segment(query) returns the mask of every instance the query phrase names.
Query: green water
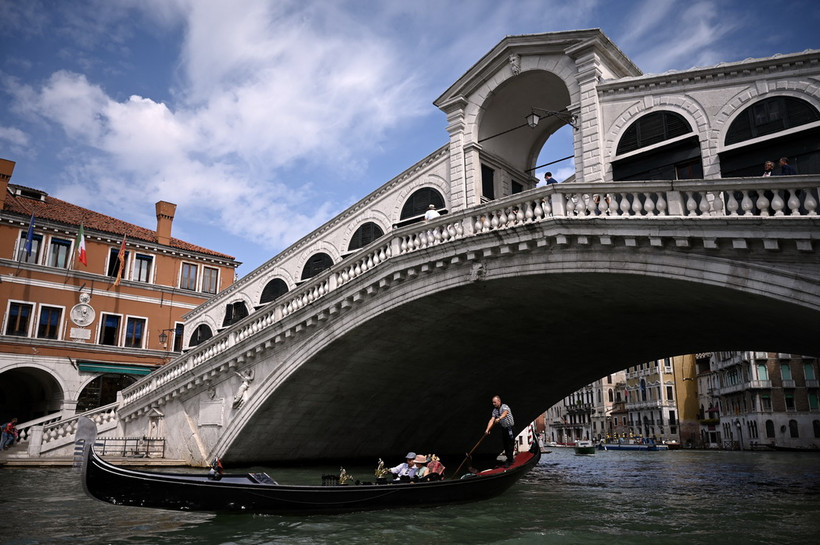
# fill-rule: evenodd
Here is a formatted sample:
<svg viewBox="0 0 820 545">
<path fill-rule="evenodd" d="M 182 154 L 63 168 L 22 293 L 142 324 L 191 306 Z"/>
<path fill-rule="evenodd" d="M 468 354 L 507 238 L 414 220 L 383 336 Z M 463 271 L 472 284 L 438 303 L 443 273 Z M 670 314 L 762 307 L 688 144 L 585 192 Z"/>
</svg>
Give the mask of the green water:
<svg viewBox="0 0 820 545">
<path fill-rule="evenodd" d="M 443 507 L 396 509 L 331 516 L 292 517 L 187 513 L 111 506 L 85 497 L 77 474 L 69 469 L 0 469 L 0 543 L 12 545 L 57 544 L 222 544 L 229 545 L 304 544 L 605 544 L 681 543 L 692 544 L 804 544 L 820 542 L 820 454 L 680 451 L 664 452 L 600 452 L 590 456 L 575 456 L 572 449 L 556 449 L 542 457 L 540 465 L 504 495 L 489 501 Z M 283 483 L 319 484 L 321 473 L 330 468 L 263 469 Z M 353 475 L 369 480 L 372 468 L 348 468 Z"/>
</svg>

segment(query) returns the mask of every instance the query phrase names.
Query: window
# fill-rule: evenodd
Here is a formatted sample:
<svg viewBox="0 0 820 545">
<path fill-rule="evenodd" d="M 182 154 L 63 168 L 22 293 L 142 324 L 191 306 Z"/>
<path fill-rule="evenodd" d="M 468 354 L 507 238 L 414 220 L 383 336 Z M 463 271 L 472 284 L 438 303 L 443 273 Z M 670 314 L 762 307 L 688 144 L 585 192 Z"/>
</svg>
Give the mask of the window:
<svg viewBox="0 0 820 545">
<path fill-rule="evenodd" d="M 197 276 L 197 265 L 189 263 L 182 263 L 181 269 L 180 286 L 181 289 L 196 290 Z"/>
<path fill-rule="evenodd" d="M 781 371 L 781 378 L 784 380 L 792 380 L 792 376 L 790 366 L 790 364 L 786 363 L 781 363 L 780 369 Z"/>
<path fill-rule="evenodd" d="M 211 267 L 203 267 L 202 288 L 201 292 L 213 294 L 217 293 L 218 289 L 218 284 L 219 270 Z"/>
<path fill-rule="evenodd" d="M 728 145 L 763 136 L 820 120 L 820 115 L 814 107 L 804 100 L 792 97 L 775 97 L 762 100 L 750 106 L 738 115 L 728 129 L 725 143 Z"/>
<path fill-rule="evenodd" d="M 820 420 L 814 420 L 813 423 L 814 438 L 820 438 Z"/>
<path fill-rule="evenodd" d="M 119 329 L 121 321 L 121 316 L 110 314 L 102 314 L 99 337 L 99 344 L 115 346 L 118 345 L 119 335 Z"/>
<path fill-rule="evenodd" d="M 120 268 L 120 262 L 119 258 L 120 248 L 110 248 L 107 275 L 112 277 L 116 277 Z M 126 251 L 123 257 L 123 265 L 122 277 L 125 278 L 127 269 L 129 254 L 130 252 Z"/>
<path fill-rule="evenodd" d="M 818 394 L 815 392 L 808 393 L 809 408 L 812 410 L 817 410 L 820 406 L 819 404 L 818 406 Z"/>
<path fill-rule="evenodd" d="M 303 268 L 301 279 L 306 280 L 319 274 L 333 265 L 333 262 L 331 257 L 325 253 L 320 252 L 310 257 Z"/>
<path fill-rule="evenodd" d="M 125 336 L 125 346 L 132 348 L 143 348 L 143 339 L 146 321 L 144 318 L 138 318 L 131 317 L 127 318 Z"/>
<path fill-rule="evenodd" d="M 761 407 L 763 411 L 772 411 L 771 397 L 765 394 L 761 396 Z"/>
<path fill-rule="evenodd" d="M 195 330 L 189 342 L 189 346 L 195 346 L 211 338 L 213 334 L 211 328 L 205 324 L 200 324 Z"/>
<path fill-rule="evenodd" d="M 241 301 L 236 301 L 238 302 L 231 303 L 226 306 L 226 310 L 222 325 L 225 327 L 229 326 L 248 316 L 248 311 L 245 303 Z"/>
<path fill-rule="evenodd" d="M 132 280 L 146 283 L 150 283 L 152 278 L 152 274 L 153 256 L 144 254 L 137 253 L 135 257 L 132 275 Z"/>
<path fill-rule="evenodd" d="M 401 220 L 413 217 L 423 216 L 430 204 L 434 205 L 437 211 L 445 207 L 443 196 L 436 189 L 430 188 L 421 188 L 413 193 L 404 204 L 400 216 Z"/>
<path fill-rule="evenodd" d="M 37 338 L 55 339 L 59 339 L 59 329 L 62 313 L 62 309 L 57 307 L 41 306 L 40 309 L 40 315 L 38 323 L 37 334 Z"/>
<path fill-rule="evenodd" d="M 775 431 L 774 424 L 772 420 L 766 420 L 765 424 L 766 430 L 766 437 L 769 438 L 774 438 L 775 436 Z"/>
<path fill-rule="evenodd" d="M 792 419 L 793 420 L 789 420 L 789 427 L 790 437 L 793 438 L 799 438 L 799 434 L 798 425 L 797 421 Z"/>
<path fill-rule="evenodd" d="M 63 268 L 68 268 L 71 251 L 71 241 L 52 237 L 49 244 L 48 265 L 52 267 Z"/>
<path fill-rule="evenodd" d="M 667 386 L 666 389 L 666 399 L 669 400 L 674 400 L 673 393 L 673 387 L 671 386 Z"/>
<path fill-rule="evenodd" d="M 810 363 L 805 363 L 804 366 L 804 375 L 806 380 L 816 380 L 816 376 L 814 368 L 812 364 Z"/>
<path fill-rule="evenodd" d="M 494 170 L 486 165 L 481 164 L 482 188 L 482 195 L 483 197 L 491 200 L 495 198 L 494 191 Z"/>
<path fill-rule="evenodd" d="M 39 263 L 40 250 L 43 238 L 42 235 L 36 234 L 33 235 L 32 240 L 31 252 L 28 256 L 25 248 L 27 240 L 27 230 L 26 232 L 22 232 L 20 237 L 17 261 L 27 263 L 31 263 L 35 264 Z"/>
<path fill-rule="evenodd" d="M 10 302 L 5 334 L 7 335 L 20 336 L 28 336 L 29 332 L 29 322 L 33 309 L 33 305 L 28 303 Z"/>
<path fill-rule="evenodd" d="M 353 235 L 348 246 L 348 251 L 352 251 L 366 246 L 383 235 L 383 230 L 376 224 L 372 222 L 367 222 L 360 226 Z"/>
<path fill-rule="evenodd" d="M 679 114 L 667 111 L 649 113 L 635 121 L 624 133 L 619 142 L 616 154 L 620 155 L 690 133 L 692 130 L 688 122 Z"/>
<path fill-rule="evenodd" d="M 768 372 L 767 365 L 764 363 L 760 363 L 757 365 L 758 373 L 758 379 L 761 380 L 768 380 Z"/>
<path fill-rule="evenodd" d="M 788 411 L 793 411 L 795 410 L 795 406 L 794 395 L 792 394 L 787 394 L 784 396 L 786 409 Z"/>
<path fill-rule="evenodd" d="M 177 323 L 175 327 L 174 333 L 173 350 L 175 352 L 181 352 L 183 347 L 184 331 L 184 325 L 181 323 Z"/>
<path fill-rule="evenodd" d="M 282 279 L 276 278 L 267 283 L 260 298 L 260 304 L 271 302 L 288 292 L 288 288 L 286 283 Z"/>
</svg>

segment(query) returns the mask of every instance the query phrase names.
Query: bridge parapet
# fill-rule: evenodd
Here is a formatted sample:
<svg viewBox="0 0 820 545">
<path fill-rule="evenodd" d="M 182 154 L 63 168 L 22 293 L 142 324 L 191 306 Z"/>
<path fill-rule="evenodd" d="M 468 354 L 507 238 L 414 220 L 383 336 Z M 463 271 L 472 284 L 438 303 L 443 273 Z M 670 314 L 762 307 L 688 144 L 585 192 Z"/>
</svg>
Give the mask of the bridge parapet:
<svg viewBox="0 0 820 545">
<path fill-rule="evenodd" d="M 161 368 L 124 391 L 119 413 L 124 422 L 150 411 L 150 404 L 171 400 L 187 390 L 200 386 L 211 378 L 239 367 L 256 353 L 307 327 L 314 327 L 339 310 L 336 306 L 323 310 L 255 347 L 249 340 L 295 313 L 323 299 L 340 288 L 397 257 L 497 230 L 504 230 L 555 220 L 646 220 L 679 217 L 698 220 L 757 217 L 774 221 L 799 216 L 816 216 L 820 176 L 790 176 L 784 177 L 720 180 L 700 180 L 557 184 L 514 195 L 457 213 L 444 215 L 432 221 L 403 227 L 378 239 L 355 255 L 341 262 Z M 214 367 L 199 371 L 202 364 L 225 354 L 241 343 L 245 343 L 241 350 Z M 796 242 L 799 251 L 812 251 L 811 234 Z M 340 304 L 342 309 L 364 295 L 359 294 Z M 557 237 L 559 245 L 567 238 L 561 235 Z M 365 290 L 379 290 L 377 284 Z"/>
</svg>

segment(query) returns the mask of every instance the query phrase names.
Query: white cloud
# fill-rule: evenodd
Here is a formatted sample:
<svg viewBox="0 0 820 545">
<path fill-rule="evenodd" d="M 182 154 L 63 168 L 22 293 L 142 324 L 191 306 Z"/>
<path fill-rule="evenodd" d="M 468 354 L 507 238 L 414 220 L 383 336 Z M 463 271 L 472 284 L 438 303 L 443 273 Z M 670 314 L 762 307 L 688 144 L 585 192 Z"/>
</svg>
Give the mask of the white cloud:
<svg viewBox="0 0 820 545">
<path fill-rule="evenodd" d="M 29 137 L 25 132 L 17 128 L 0 126 L 0 140 L 7 142 L 9 145 L 18 146 L 26 146 L 29 142 Z"/>
</svg>

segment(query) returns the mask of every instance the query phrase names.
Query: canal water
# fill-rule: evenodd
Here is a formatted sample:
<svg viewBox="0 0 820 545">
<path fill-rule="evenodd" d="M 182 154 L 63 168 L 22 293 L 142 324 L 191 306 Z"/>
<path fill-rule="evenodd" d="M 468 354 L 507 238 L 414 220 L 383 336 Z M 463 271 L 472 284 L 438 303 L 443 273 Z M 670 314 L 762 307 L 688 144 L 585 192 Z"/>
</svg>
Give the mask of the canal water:
<svg viewBox="0 0 820 545">
<path fill-rule="evenodd" d="M 587 456 L 576 456 L 572 449 L 554 448 L 529 475 L 496 500 L 430 508 L 395 509 L 333 516 L 292 517 L 187 513 L 113 506 L 87 498 L 80 487 L 79 475 L 69 468 L 0 468 L 0 543 L 12 545 L 67 544 L 154 544 L 260 545 L 277 544 L 608 544 L 806 544 L 820 541 L 820 454 L 702 451 L 637 452 L 601 452 Z M 320 484 L 320 475 L 331 468 L 253 468 L 265 470 L 281 482 L 297 484 Z M 356 478 L 371 479 L 372 468 L 347 468 Z M 448 461 L 453 469 L 459 460 Z"/>
</svg>

